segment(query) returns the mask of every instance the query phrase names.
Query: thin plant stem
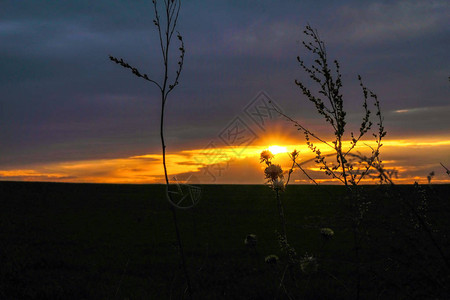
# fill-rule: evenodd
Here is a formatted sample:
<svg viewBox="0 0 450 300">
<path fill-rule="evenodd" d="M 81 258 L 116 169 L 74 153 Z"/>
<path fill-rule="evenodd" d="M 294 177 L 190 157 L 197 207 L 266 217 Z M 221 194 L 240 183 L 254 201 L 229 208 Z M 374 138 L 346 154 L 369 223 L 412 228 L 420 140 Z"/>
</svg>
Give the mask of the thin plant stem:
<svg viewBox="0 0 450 300">
<path fill-rule="evenodd" d="M 279 189 L 276 189 L 276 195 L 278 208 L 279 214 L 280 222 L 282 233 L 282 235 L 286 242 L 287 243 L 286 223 L 286 222 L 284 214 L 283 206 L 280 198 Z"/>
<path fill-rule="evenodd" d="M 123 60 L 109 55 L 110 60 L 120 65 L 125 68 L 130 69 L 135 76 L 142 78 L 156 85 L 160 91 L 161 99 L 160 132 L 160 136 L 162 151 L 164 173 L 167 190 L 170 184 L 166 162 L 166 146 L 164 136 L 164 126 L 165 106 L 169 93 L 179 84 L 178 80 L 183 68 L 185 50 L 182 36 L 178 33 L 177 37 L 181 44 L 179 48 L 180 54 L 178 61 L 178 65 L 175 76 L 171 85 L 169 82 L 169 51 L 171 44 L 171 40 L 176 27 L 181 5 L 181 0 L 164 1 L 165 15 L 165 29 L 162 28 L 161 20 L 158 8 L 157 1 L 152 0 L 155 17 L 153 22 L 157 29 L 159 38 L 161 54 L 162 54 L 164 70 L 164 76 L 161 83 L 151 78 L 146 74 L 140 72 L 137 68 L 133 67 Z M 185 276 L 189 298 L 192 299 L 192 290 L 190 278 L 187 269 L 185 256 L 175 207 L 172 204 L 172 196 L 168 192 L 170 203 L 169 205 L 172 213 L 182 268 Z"/>
<path fill-rule="evenodd" d="M 288 270 L 289 265 L 286 265 L 285 267 L 281 278 L 280 281 L 277 291 L 277 293 L 275 299 L 275 300 L 278 299 L 279 294 L 282 287 L 284 287 L 284 279 L 286 274 L 287 268 Z M 289 295 L 288 297 L 290 298 Z M 287 294 L 287 291 L 286 292 Z"/>
<path fill-rule="evenodd" d="M 182 268 L 185 275 L 187 286 L 188 295 L 192 300 L 192 289 L 189 275 L 187 270 L 186 263 L 185 255 L 178 223 L 176 210 L 174 206 L 169 204 L 172 213 L 174 224 L 176 235 L 181 263 Z M 166 184 L 168 187 L 170 183 L 168 176 L 166 162 L 166 148 L 163 129 L 164 127 L 164 115 L 165 101 L 162 104 L 161 114 L 160 135 L 162 148 L 163 164 Z M 170 193 L 168 197 L 171 197 Z M 164 98 L 164 93 L 162 97 Z"/>
<path fill-rule="evenodd" d="M 440 164 L 446 171 L 447 175 L 449 175 L 450 177 L 450 170 L 445 166 L 443 165 L 445 164 L 440 163 Z"/>
<path fill-rule="evenodd" d="M 166 148 L 164 136 L 164 112 L 168 94 L 172 88 L 171 86 L 167 92 L 168 73 L 169 65 L 169 48 L 171 39 L 171 35 L 176 24 L 173 24 L 173 29 L 171 29 L 170 8 L 165 1 L 166 5 L 166 18 L 167 20 L 165 34 L 165 46 L 162 46 L 163 57 L 164 61 L 164 77 L 161 92 L 161 113 L 160 134 L 162 150 L 165 179 L 168 188 L 170 183 L 169 181 L 166 163 Z M 176 235 L 181 263 L 182 269 L 186 279 L 188 295 L 192 300 L 192 289 L 189 274 L 187 270 L 185 255 L 178 223 L 176 210 L 174 206 L 169 204 L 172 213 Z M 163 40 L 159 23 L 158 24 L 158 28 L 161 45 L 163 45 Z M 156 5 L 156 1 L 154 1 L 155 7 L 155 14 L 157 10 Z M 178 70 L 177 75 L 177 80 L 180 72 Z M 184 49 L 181 54 L 184 55 Z M 170 193 L 168 197 L 171 197 Z"/>
</svg>

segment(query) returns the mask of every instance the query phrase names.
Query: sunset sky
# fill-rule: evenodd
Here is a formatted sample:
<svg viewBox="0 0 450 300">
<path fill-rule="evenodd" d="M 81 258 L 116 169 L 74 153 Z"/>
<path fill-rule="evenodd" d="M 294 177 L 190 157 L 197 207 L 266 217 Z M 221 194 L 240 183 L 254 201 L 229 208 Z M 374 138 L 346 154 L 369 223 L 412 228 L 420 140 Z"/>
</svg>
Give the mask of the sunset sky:
<svg viewBox="0 0 450 300">
<path fill-rule="evenodd" d="M 309 23 L 326 43 L 329 58 L 340 60 L 343 84 L 344 104 L 348 118 L 348 132 L 358 130 L 362 116 L 362 94 L 356 77 L 360 73 L 365 84 L 379 96 L 387 134 L 380 154 L 386 167 L 398 169 L 397 183 L 426 182 L 427 175 L 434 170 L 434 183 L 450 183 L 449 179 L 440 163 L 450 167 L 450 3 L 446 1 L 277 1 L 194 0 L 182 2 L 178 29 L 184 38 L 186 51 L 185 63 L 179 85 L 170 96 L 166 108 L 166 137 L 169 176 L 197 183 L 264 183 L 263 167 L 258 160 L 261 151 L 277 144 L 279 152 L 273 160 L 286 170 L 291 166 L 286 152 L 300 149 L 300 162 L 314 157 L 305 145 L 304 137 L 293 125 L 268 108 L 269 99 L 292 118 L 329 140 L 333 133 L 294 83 L 295 78 L 307 82 L 307 76 L 299 67 L 296 56 L 308 58 L 302 45 L 304 26 Z M 157 88 L 108 60 L 108 55 L 120 57 L 158 81 L 162 76 L 162 66 L 151 1 L 30 1 L 2 0 L 0 15 L 0 180 L 126 183 L 163 183 L 159 134 L 160 103 Z M 311 162 L 304 167 L 320 182 L 331 183 Z M 293 178 L 294 183 L 312 183 L 296 169 Z M 360 152 L 368 151 L 368 147 L 361 144 Z M 241 135 L 231 135 L 237 128 Z M 365 143 L 373 143 L 370 135 Z"/>
</svg>

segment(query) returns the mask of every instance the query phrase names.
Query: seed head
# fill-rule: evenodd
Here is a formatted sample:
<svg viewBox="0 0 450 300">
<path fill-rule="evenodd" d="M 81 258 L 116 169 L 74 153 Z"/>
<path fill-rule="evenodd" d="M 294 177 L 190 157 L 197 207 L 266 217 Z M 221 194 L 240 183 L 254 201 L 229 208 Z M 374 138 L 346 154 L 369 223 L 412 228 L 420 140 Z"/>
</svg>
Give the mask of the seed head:
<svg viewBox="0 0 450 300">
<path fill-rule="evenodd" d="M 272 181 L 274 181 L 280 178 L 280 179 L 283 178 L 283 171 L 280 165 L 276 165 L 272 164 L 266 168 L 264 172 L 266 178 Z"/>
</svg>

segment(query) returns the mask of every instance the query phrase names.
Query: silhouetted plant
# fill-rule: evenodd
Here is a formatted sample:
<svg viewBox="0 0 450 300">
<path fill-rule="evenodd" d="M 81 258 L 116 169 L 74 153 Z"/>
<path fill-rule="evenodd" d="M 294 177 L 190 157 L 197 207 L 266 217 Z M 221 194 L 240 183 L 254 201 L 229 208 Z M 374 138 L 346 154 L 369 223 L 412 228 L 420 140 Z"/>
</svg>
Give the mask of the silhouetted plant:
<svg viewBox="0 0 450 300">
<path fill-rule="evenodd" d="M 179 78 L 183 69 L 185 50 L 183 38 L 179 32 L 176 32 L 176 36 L 180 44 L 178 48 L 179 54 L 175 75 L 171 81 L 169 77 L 169 61 L 170 55 L 169 51 L 172 45 L 172 39 L 175 33 L 181 5 L 181 0 L 165 0 L 163 6 L 163 17 L 160 16 L 157 0 L 152 0 L 154 10 L 155 18 L 153 22 L 158 32 L 161 52 L 163 60 L 164 72 L 163 78 L 159 81 L 151 78 L 145 73 L 143 73 L 129 64 L 121 58 L 120 59 L 113 56 L 109 56 L 110 60 L 120 65 L 125 68 L 130 69 L 134 75 L 147 81 L 156 86 L 159 90 L 161 102 L 160 125 L 160 138 L 161 142 L 164 172 L 167 189 L 169 188 L 169 181 L 166 163 L 166 147 L 164 135 L 164 119 L 165 107 L 169 95 L 179 83 Z M 176 214 L 176 210 L 170 198 L 172 194 L 168 193 L 168 198 L 173 216 L 180 255 L 181 263 L 186 278 L 188 294 L 192 298 L 192 290 L 189 276 L 187 271 L 185 258 Z"/>
<path fill-rule="evenodd" d="M 277 264 L 279 260 L 279 257 L 276 255 L 272 254 L 265 257 L 265 263 L 270 264 Z"/>
<path fill-rule="evenodd" d="M 344 100 L 341 92 L 342 82 L 339 63 L 336 59 L 330 65 L 325 45 L 320 38 L 317 32 L 308 25 L 303 32 L 312 40 L 308 42 L 303 41 L 303 46 L 315 56 L 314 63 L 309 67 L 298 55 L 297 60 L 301 67 L 318 86 L 317 95 L 300 80 L 295 80 L 295 84 L 299 87 L 301 91 L 315 106 L 317 111 L 333 129 L 334 139 L 330 143 L 288 116 L 277 110 L 282 115 L 294 124 L 298 130 L 303 132 L 309 149 L 316 155 L 315 161 L 327 175 L 339 181 L 348 187 L 358 185 L 365 176 L 372 175 L 371 170 L 379 171 L 377 177 L 381 182 L 391 182 L 390 178 L 393 174 L 385 170 L 380 157 L 380 149 L 382 145 L 382 140 L 386 134 L 383 123 L 380 105 L 377 95 L 366 87 L 363 83 L 362 78 L 358 75 L 359 84 L 362 90 L 364 114 L 357 134 L 350 132 L 349 140 L 351 145 L 347 148 L 344 147 L 346 128 L 347 123 L 346 118 L 347 113 L 344 109 Z M 371 151 L 371 156 L 366 156 L 358 152 L 354 153 L 355 147 L 367 133 L 371 133 L 375 140 L 375 147 L 368 146 Z M 315 144 L 312 139 L 329 147 L 334 153 L 325 155 Z M 371 99 L 375 110 L 376 121 L 373 120 L 373 113 L 369 107 Z M 374 121 L 377 125 L 376 131 L 371 131 Z M 336 159 L 332 163 L 327 159 L 332 156 Z"/>
<path fill-rule="evenodd" d="M 284 191 L 285 187 L 284 176 L 283 171 L 280 165 L 273 164 L 272 160 L 274 156 L 269 150 L 264 150 L 260 155 L 260 162 L 266 164 L 267 166 L 264 171 L 265 177 L 269 186 L 275 191 L 278 209 L 280 224 L 280 229 L 282 238 L 287 242 L 286 227 L 286 222 L 284 214 L 284 209 L 280 197 L 280 192 Z"/>
<path fill-rule="evenodd" d="M 325 240 L 330 240 L 334 235 L 334 231 L 330 228 L 321 228 L 320 231 L 321 237 Z"/>
<path fill-rule="evenodd" d="M 433 170 L 432 172 L 430 172 L 427 176 L 428 185 L 429 184 L 431 184 L 431 181 L 435 174 Z"/>
<path fill-rule="evenodd" d="M 377 95 L 365 86 L 360 75 L 358 75 L 359 84 L 362 89 L 364 114 L 357 133 L 346 134 L 346 112 L 344 108 L 344 98 L 341 90 L 343 85 L 340 65 L 336 59 L 330 64 L 325 44 L 320 38 L 317 31 L 307 25 L 304 32 L 308 40 L 302 42 L 303 46 L 314 56 L 312 65 L 308 65 L 298 55 L 297 60 L 302 69 L 317 86 L 317 91 L 313 91 L 302 80 L 295 80 L 295 84 L 299 87 L 302 93 L 309 101 L 313 103 L 318 113 L 333 130 L 334 138 L 330 143 L 303 125 L 275 108 L 281 114 L 303 133 L 308 147 L 315 155 L 314 161 L 325 174 L 345 185 L 347 192 L 346 198 L 348 207 L 351 211 L 350 218 L 352 231 L 354 235 L 354 246 L 356 262 L 356 298 L 360 298 L 360 254 L 361 246 L 366 230 L 363 229 L 363 220 L 371 202 L 366 200 L 363 194 L 357 187 L 365 177 L 377 178 L 381 183 L 392 183 L 391 177 L 396 174 L 396 170 L 386 170 L 380 157 L 380 151 L 383 139 L 386 135 L 379 101 Z M 364 137 L 371 133 L 375 141 L 375 146 L 368 146 L 371 152 L 369 156 L 364 155 L 356 150 L 357 145 L 361 144 Z M 297 166 L 305 175 L 317 185 L 316 181 L 303 169 L 297 160 L 297 156 L 292 156 L 293 166 Z M 324 154 L 315 143 L 323 144 L 331 150 L 331 154 Z M 347 139 L 349 143 L 349 147 L 344 146 Z M 375 112 L 373 114 L 371 104 Z M 378 126 L 373 128 L 374 123 Z"/>
<path fill-rule="evenodd" d="M 269 150 L 263 150 L 260 155 L 260 163 L 266 164 L 264 171 L 265 178 L 269 187 L 275 192 L 279 218 L 280 229 L 275 231 L 278 241 L 280 249 L 286 256 L 287 262 L 282 273 L 278 287 L 277 296 L 282 288 L 286 295 L 289 299 L 289 294 L 285 286 L 284 282 L 287 270 L 290 269 L 292 274 L 294 270 L 295 266 L 300 266 L 300 262 L 298 258 L 295 250 L 288 242 L 286 228 L 286 221 L 284 213 L 284 208 L 281 200 L 280 193 L 284 191 L 287 184 L 288 184 L 290 176 L 292 172 L 292 167 L 290 170 L 286 184 L 284 181 L 284 173 L 280 165 L 271 163 L 274 156 Z M 294 155 L 297 155 L 296 150 Z"/>
<path fill-rule="evenodd" d="M 266 167 L 264 170 L 265 178 L 269 187 L 275 192 L 279 218 L 279 225 L 280 229 L 275 231 L 277 238 L 280 250 L 284 255 L 285 260 L 277 265 L 281 267 L 279 275 L 279 282 L 277 285 L 276 299 L 282 290 L 288 299 L 296 299 L 292 294 L 294 289 L 299 290 L 297 279 L 306 279 L 306 287 L 312 275 L 317 272 L 318 266 L 317 256 L 306 253 L 300 257 L 294 247 L 288 242 L 286 221 L 283 204 L 281 200 L 281 193 L 285 190 L 289 183 L 291 174 L 296 166 L 300 169 L 308 176 L 300 164 L 296 161 L 300 153 L 295 150 L 288 154 L 292 160 L 292 165 L 288 172 L 283 172 L 281 166 L 273 163 L 274 155 L 268 150 L 263 150 L 260 155 L 260 163 L 264 163 Z M 334 234 L 333 230 L 329 228 L 323 228 L 321 233 L 324 238 L 322 245 L 322 249 L 326 242 L 330 240 Z M 286 182 L 284 182 L 284 174 L 288 173 Z M 329 273 L 326 273 L 334 279 L 336 278 Z M 266 262 L 269 262 L 266 256 Z M 277 258 L 276 262 L 280 261 Z"/>
<path fill-rule="evenodd" d="M 248 247 L 252 248 L 256 247 L 257 243 L 257 236 L 254 234 L 248 234 L 244 240 L 244 244 Z"/>
<path fill-rule="evenodd" d="M 441 163 L 440 163 L 442 167 L 446 170 L 446 174 L 449 176 L 450 176 L 450 170 L 445 166 Z"/>
</svg>

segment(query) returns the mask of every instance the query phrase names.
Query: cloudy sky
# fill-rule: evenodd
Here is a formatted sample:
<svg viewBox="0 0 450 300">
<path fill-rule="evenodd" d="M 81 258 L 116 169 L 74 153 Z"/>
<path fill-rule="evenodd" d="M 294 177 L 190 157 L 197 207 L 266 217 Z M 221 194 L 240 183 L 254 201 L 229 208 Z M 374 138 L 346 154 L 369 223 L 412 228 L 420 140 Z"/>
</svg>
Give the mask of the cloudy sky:
<svg viewBox="0 0 450 300">
<path fill-rule="evenodd" d="M 386 164 L 399 170 L 399 182 L 413 182 L 435 171 L 437 181 L 448 180 L 439 162 L 450 166 L 450 54 L 450 3 L 444 0 L 416 1 L 277 1 L 194 0 L 182 2 L 178 28 L 184 38 L 186 51 L 185 64 L 179 85 L 170 96 L 166 110 L 166 129 L 170 175 L 194 173 L 201 183 L 263 183 L 257 153 L 271 145 L 284 145 L 289 151 L 294 147 L 301 149 L 305 160 L 312 155 L 304 148 L 304 140 L 290 123 L 271 115 L 261 124 L 250 112 L 270 99 L 293 118 L 327 138 L 332 134 L 294 83 L 295 79 L 309 82 L 296 61 L 297 56 L 309 59 L 300 42 L 306 38 L 302 32 L 306 23 L 316 28 L 326 44 L 329 58 L 340 60 L 344 86 L 343 92 L 351 130 L 359 127 L 362 96 L 356 77 L 361 74 L 365 83 L 380 99 L 387 132 L 384 154 Z M 30 1 L 5 1 L 1 3 L 0 21 L 0 180 L 40 180 L 86 182 L 160 182 L 162 173 L 159 134 L 160 102 L 156 88 L 110 61 L 108 55 L 120 57 L 158 81 L 162 75 L 162 65 L 151 1 Z M 233 151 L 225 132 L 237 125 L 251 133 L 239 151 Z M 210 149 L 228 154 L 218 160 L 204 158 Z M 296 181 L 307 182 L 299 175 Z"/>
</svg>

